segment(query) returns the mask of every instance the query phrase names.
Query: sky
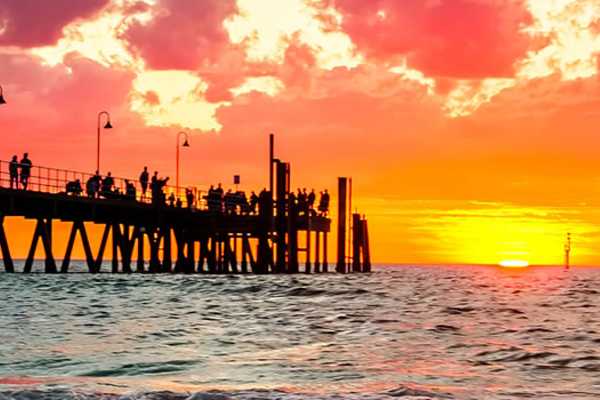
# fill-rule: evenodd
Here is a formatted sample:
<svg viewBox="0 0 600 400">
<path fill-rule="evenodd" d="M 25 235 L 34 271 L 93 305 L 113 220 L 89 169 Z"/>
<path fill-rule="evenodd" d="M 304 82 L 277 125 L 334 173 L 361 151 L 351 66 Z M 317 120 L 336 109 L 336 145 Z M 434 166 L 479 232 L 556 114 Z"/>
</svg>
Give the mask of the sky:
<svg viewBox="0 0 600 400">
<path fill-rule="evenodd" d="M 182 183 L 204 187 L 215 182 L 231 183 L 233 174 L 241 174 L 243 189 L 260 189 L 267 184 L 267 133 L 275 132 L 278 157 L 292 162 L 292 186 L 335 190 L 337 176 L 352 176 L 354 184 L 354 206 L 368 217 L 375 262 L 434 263 L 497 263 L 503 260 L 525 260 L 533 264 L 561 264 L 566 232 L 573 232 L 573 263 L 600 266 L 600 157 L 596 156 L 600 142 L 600 3 L 596 0 L 165 0 L 1 0 L 0 5 L 0 81 L 8 104 L 0 107 L 1 160 L 28 150 L 35 164 L 84 171 L 95 169 L 96 121 L 98 111 L 109 111 L 115 128 L 102 134 L 102 166 L 120 176 L 137 176 L 144 165 L 173 177 L 177 131 L 189 132 L 191 148 L 181 149 Z M 18 255 L 26 253 L 32 225 L 11 220 Z"/>
</svg>

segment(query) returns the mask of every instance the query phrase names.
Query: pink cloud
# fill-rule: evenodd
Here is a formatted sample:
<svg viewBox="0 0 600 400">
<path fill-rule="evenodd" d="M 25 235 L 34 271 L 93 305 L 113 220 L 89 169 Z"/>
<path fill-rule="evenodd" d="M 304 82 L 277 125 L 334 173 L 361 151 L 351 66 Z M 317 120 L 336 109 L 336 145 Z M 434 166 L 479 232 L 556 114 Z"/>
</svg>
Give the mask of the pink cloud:
<svg viewBox="0 0 600 400">
<path fill-rule="evenodd" d="M 493 76 L 510 76 L 514 74 L 513 66 L 515 61 L 523 57 L 530 45 L 528 37 L 521 32 L 522 25 L 530 22 L 530 16 L 521 1 L 469 0 L 400 0 L 335 0 L 334 4 L 343 16 L 343 28 L 363 52 L 377 60 L 392 60 L 398 56 L 407 56 L 411 66 L 431 76 L 461 78 L 477 78 Z"/>
<path fill-rule="evenodd" d="M 109 0 L 87 0 L 83 1 L 61 0 L 44 1 L 32 0 L 1 0 L 0 5 L 0 27 L 4 27 L 4 32 L 0 36 L 0 45 L 9 45 L 27 48 L 54 44 L 61 38 L 63 27 L 79 18 L 86 18 L 99 11 L 107 4 Z"/>
<path fill-rule="evenodd" d="M 124 35 L 132 50 L 140 55 L 147 63 L 150 69 L 183 69 L 192 70 L 200 67 L 203 62 L 216 59 L 229 43 L 227 32 L 223 29 L 223 22 L 225 18 L 235 12 L 235 4 L 233 0 L 213 0 L 193 1 L 161 0 L 156 7 L 159 11 L 155 17 L 147 24 L 135 23 L 131 26 Z"/>
</svg>

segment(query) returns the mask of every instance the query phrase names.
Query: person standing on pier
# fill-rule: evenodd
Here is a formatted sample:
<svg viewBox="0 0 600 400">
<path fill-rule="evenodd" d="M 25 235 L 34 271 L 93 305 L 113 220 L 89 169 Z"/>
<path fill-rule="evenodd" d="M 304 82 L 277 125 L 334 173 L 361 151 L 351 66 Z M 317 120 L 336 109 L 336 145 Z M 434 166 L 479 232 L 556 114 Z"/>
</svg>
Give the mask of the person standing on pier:
<svg viewBox="0 0 600 400">
<path fill-rule="evenodd" d="M 314 204 L 316 199 L 316 195 L 314 189 L 312 189 L 310 193 L 309 193 L 307 197 L 308 209 L 312 211 L 314 208 Z"/>
<path fill-rule="evenodd" d="M 14 155 L 11 160 L 10 164 L 9 165 L 10 187 L 11 189 L 15 188 L 17 190 L 19 186 L 18 181 L 19 172 L 18 174 L 19 163 L 18 160 L 17 155 Z"/>
<path fill-rule="evenodd" d="M 102 184 L 101 191 L 104 196 L 110 196 L 112 193 L 113 188 L 114 184 L 114 180 L 112 177 L 111 172 L 108 172 L 107 176 L 102 180 Z"/>
<path fill-rule="evenodd" d="M 23 188 L 23 190 L 27 190 L 27 188 L 29 180 L 31 173 L 32 162 L 31 161 L 28 157 L 28 153 L 24 153 L 23 158 L 20 162 L 20 181 Z"/>
<path fill-rule="evenodd" d="M 251 193 L 250 200 L 250 212 L 253 214 L 257 214 L 257 207 L 259 200 L 258 196 L 256 194 L 253 190 Z"/>
<path fill-rule="evenodd" d="M 148 188 L 149 178 L 149 174 L 147 168 L 149 167 L 145 166 L 144 165 L 144 169 L 142 172 L 139 177 L 139 181 L 141 186 L 142 192 L 142 198 L 145 199 L 146 197 L 146 193 Z"/>
</svg>

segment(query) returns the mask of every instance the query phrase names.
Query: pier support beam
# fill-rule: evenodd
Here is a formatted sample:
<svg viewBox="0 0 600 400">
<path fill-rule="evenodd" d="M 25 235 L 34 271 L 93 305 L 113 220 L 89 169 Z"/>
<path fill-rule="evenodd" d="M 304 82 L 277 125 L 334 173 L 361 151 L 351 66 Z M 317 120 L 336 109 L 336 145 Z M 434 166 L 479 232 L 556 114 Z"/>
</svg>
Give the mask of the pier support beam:
<svg viewBox="0 0 600 400">
<path fill-rule="evenodd" d="M 320 237 L 321 239 L 321 233 L 317 230 L 315 233 L 315 261 L 314 263 L 315 273 L 320 273 L 321 271 L 320 267 L 321 269 L 320 250 L 321 242 Z"/>
<path fill-rule="evenodd" d="M 370 249 L 368 229 L 368 224 L 366 218 L 361 221 L 362 234 L 361 237 L 362 241 L 363 257 L 363 272 L 371 272 L 372 267 L 371 266 Z"/>
<path fill-rule="evenodd" d="M 40 217 L 37 221 L 30 248 L 28 255 L 26 259 L 23 272 L 26 273 L 30 273 L 32 269 L 35 253 L 39 239 L 41 238 L 45 254 L 45 272 L 50 273 L 56 272 L 56 266 L 52 252 L 51 235 L 51 219 L 41 219 Z"/>
<path fill-rule="evenodd" d="M 352 272 L 358 273 L 362 272 L 361 259 L 362 237 L 362 221 L 359 214 L 354 213 L 352 216 Z"/>
<path fill-rule="evenodd" d="M 323 232 L 323 255 L 322 272 L 327 273 L 329 265 L 328 264 L 328 232 Z"/>
<path fill-rule="evenodd" d="M 11 255 L 4 227 L 4 216 L 0 214 L 0 249 L 2 253 L 3 262 L 4 264 L 5 272 L 10 273 L 14 273 L 14 264 Z"/>
<path fill-rule="evenodd" d="M 348 179 L 344 177 L 340 177 L 338 180 L 338 226 L 337 249 L 337 260 L 336 271 L 339 273 L 346 273 L 346 232 L 347 210 L 347 187 Z"/>
<path fill-rule="evenodd" d="M 93 256 L 90 244 L 85 227 L 84 221 L 75 221 L 72 226 L 68 241 L 66 250 L 61 267 L 61 272 L 64 273 L 68 272 L 71 259 L 71 256 L 77 233 L 81 234 L 80 235 L 89 272 L 92 273 L 96 272 L 96 261 Z M 23 272 L 29 272 L 26 267 Z M 27 262 L 25 266 L 27 267 Z"/>
</svg>

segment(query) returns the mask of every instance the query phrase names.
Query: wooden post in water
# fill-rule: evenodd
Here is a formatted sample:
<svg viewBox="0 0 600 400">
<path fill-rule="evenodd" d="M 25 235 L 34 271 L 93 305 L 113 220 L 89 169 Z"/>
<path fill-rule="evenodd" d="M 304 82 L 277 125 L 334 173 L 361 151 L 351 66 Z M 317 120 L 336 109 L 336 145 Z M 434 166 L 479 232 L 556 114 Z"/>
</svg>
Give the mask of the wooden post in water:
<svg viewBox="0 0 600 400">
<path fill-rule="evenodd" d="M 352 216 L 352 271 L 356 273 L 357 272 L 362 272 L 361 263 L 361 233 L 362 225 L 361 221 L 360 214 L 354 213 Z"/>
<path fill-rule="evenodd" d="M 119 267 L 119 246 L 121 241 L 120 238 L 120 227 L 118 223 L 112 223 L 111 234 L 111 249 L 112 247 L 111 272 L 114 273 L 118 273 Z"/>
<path fill-rule="evenodd" d="M 144 247 L 144 234 L 146 230 L 144 227 L 140 227 L 137 236 L 137 255 L 136 272 L 143 273 L 145 268 Z"/>
<path fill-rule="evenodd" d="M 288 258 L 287 273 L 299 273 L 298 247 L 298 221 L 299 213 L 298 206 L 295 202 L 293 196 L 290 196 L 288 206 L 288 254 Z"/>
<path fill-rule="evenodd" d="M 289 189 L 287 185 L 288 166 L 284 162 L 277 160 L 276 163 L 276 188 L 277 192 L 276 203 L 276 265 L 275 272 L 280 273 L 286 272 L 286 263 L 288 247 L 286 241 L 286 237 L 288 225 L 288 221 L 286 217 L 287 200 Z"/>
<path fill-rule="evenodd" d="M 344 177 L 340 177 L 338 180 L 338 215 L 337 260 L 336 272 L 341 273 L 346 273 L 346 232 L 347 210 L 347 187 L 348 179 Z"/>
<path fill-rule="evenodd" d="M 370 251 L 369 240 L 367 220 L 363 219 L 361 223 L 362 229 L 362 236 L 361 234 L 363 253 L 363 272 L 371 272 L 371 264 Z"/>
<path fill-rule="evenodd" d="M 322 272 L 327 273 L 328 271 L 328 232 L 324 231 L 323 234 L 323 255 Z"/>
<path fill-rule="evenodd" d="M 271 192 L 263 191 L 259 197 L 259 213 L 258 242 L 255 273 L 266 274 L 272 263 L 272 255 L 269 243 L 269 233 L 271 229 L 273 220 L 273 201 Z"/>
<path fill-rule="evenodd" d="M 167 273 L 171 272 L 172 265 L 171 244 L 171 230 L 170 226 L 166 225 L 161 229 L 163 240 L 163 253 L 162 268 L 162 272 Z"/>
<path fill-rule="evenodd" d="M 306 215 L 307 224 L 306 235 L 306 253 L 305 251 L 306 256 L 305 273 L 311 273 L 311 255 L 312 257 L 311 250 L 311 221 L 310 212 L 307 212 Z"/>
<path fill-rule="evenodd" d="M 321 234 L 319 230 L 318 229 L 315 233 L 315 260 L 314 265 L 315 269 L 315 273 L 321 273 L 320 266 L 321 268 L 320 251 L 321 242 L 320 240 Z"/>
</svg>

